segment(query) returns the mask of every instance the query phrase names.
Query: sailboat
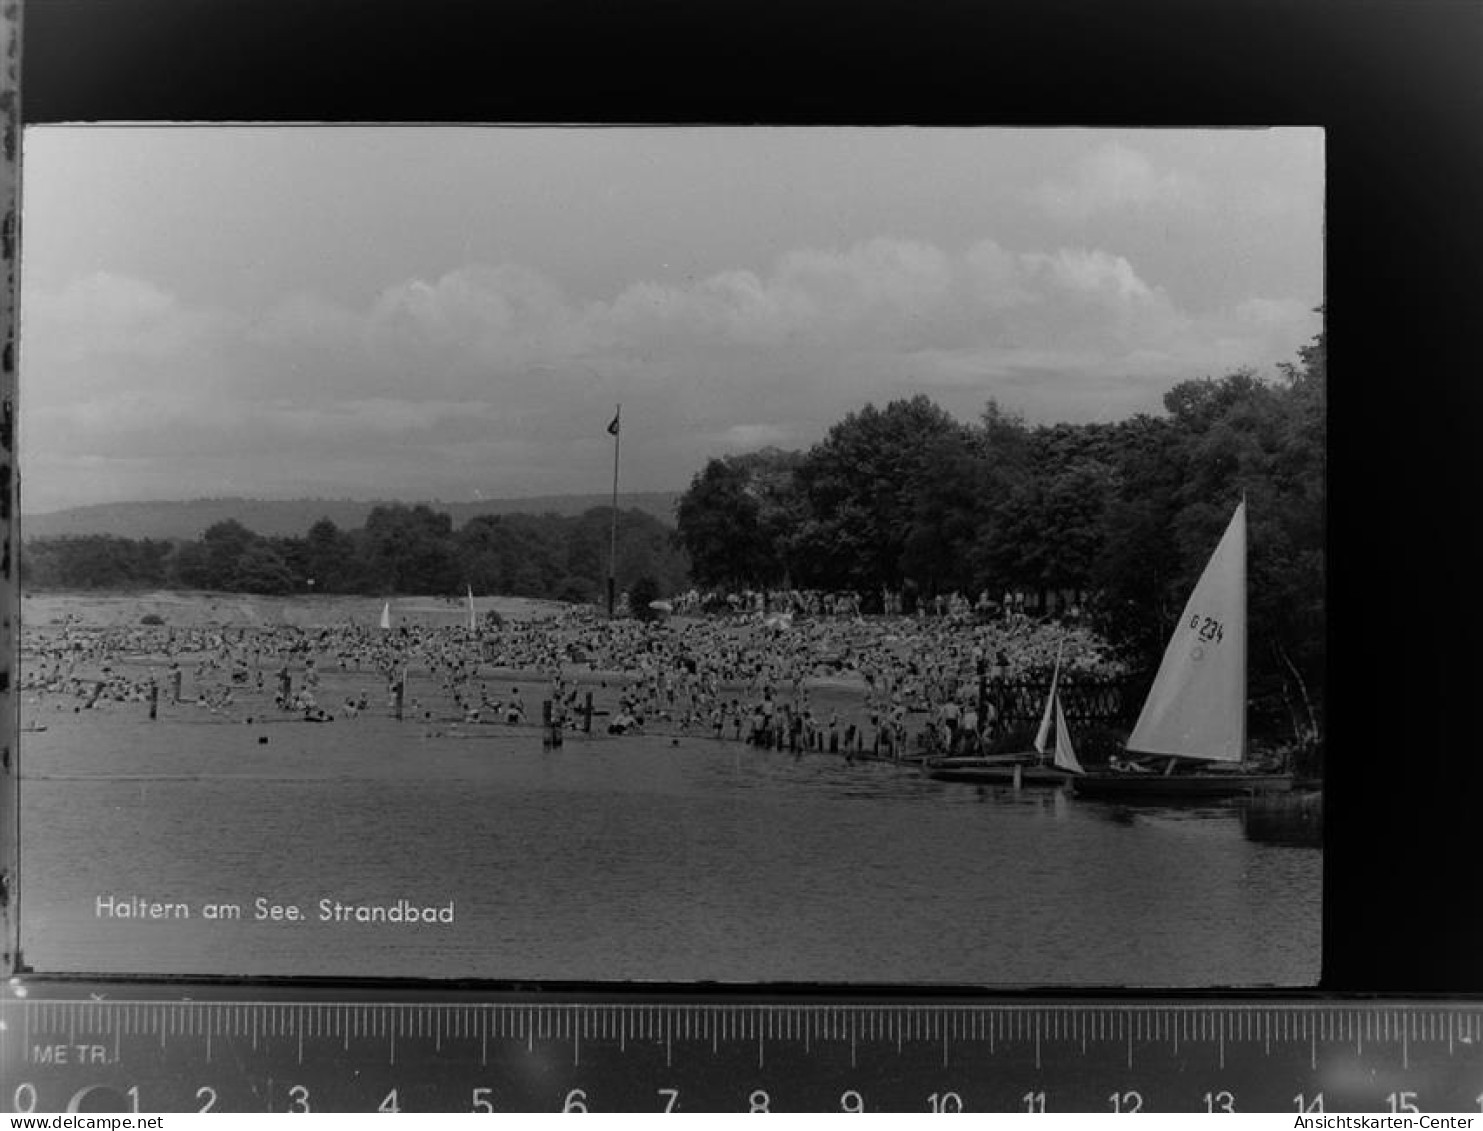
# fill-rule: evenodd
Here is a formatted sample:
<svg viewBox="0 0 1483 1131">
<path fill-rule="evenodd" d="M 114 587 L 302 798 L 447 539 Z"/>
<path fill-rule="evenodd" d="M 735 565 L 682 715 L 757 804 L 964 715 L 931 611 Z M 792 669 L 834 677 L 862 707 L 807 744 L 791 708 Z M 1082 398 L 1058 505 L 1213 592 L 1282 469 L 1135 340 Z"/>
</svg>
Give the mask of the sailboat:
<svg viewBox="0 0 1483 1131">
<path fill-rule="evenodd" d="M 1051 682 L 1032 752 L 972 757 L 954 757 L 934 759 L 924 765 L 924 772 L 935 779 L 992 783 L 1016 783 L 1022 785 L 1058 785 L 1084 772 L 1075 753 L 1059 693 L 1059 677 L 1064 640 L 1059 648 Z M 1054 726 L 1054 747 L 1050 741 Z M 1049 753 L 1050 765 L 1045 762 Z"/>
<path fill-rule="evenodd" d="M 1136 763 L 1110 772 L 1085 774 L 1076 779 L 1074 789 L 1081 796 L 1128 798 L 1218 797 L 1291 789 L 1291 775 L 1251 772 L 1246 769 L 1246 505 L 1243 498 L 1191 594 L 1168 645 L 1126 748 L 1130 759 L 1163 758 L 1161 770 Z"/>
<path fill-rule="evenodd" d="M 468 621 L 468 630 L 472 633 L 477 631 L 477 623 L 473 591 L 470 583 L 468 587 L 467 605 Z"/>
<path fill-rule="evenodd" d="M 389 630 L 391 627 L 391 618 L 389 602 L 385 602 L 381 615 L 379 625 L 382 630 Z"/>
</svg>

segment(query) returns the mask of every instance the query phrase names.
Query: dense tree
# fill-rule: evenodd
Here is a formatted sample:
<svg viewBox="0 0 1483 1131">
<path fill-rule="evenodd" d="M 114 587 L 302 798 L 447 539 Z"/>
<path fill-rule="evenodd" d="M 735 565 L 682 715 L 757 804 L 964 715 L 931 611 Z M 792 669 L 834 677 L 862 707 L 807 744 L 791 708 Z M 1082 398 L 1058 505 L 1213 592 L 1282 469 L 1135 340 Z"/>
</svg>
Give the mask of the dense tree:
<svg viewBox="0 0 1483 1131">
<path fill-rule="evenodd" d="M 586 601 L 598 600 L 605 588 L 611 511 L 601 507 L 579 517 L 524 514 L 476 517 L 454 532 L 449 517 L 423 505 L 378 507 L 360 530 L 342 531 L 329 518 L 316 522 L 304 537 L 263 538 L 235 520 L 214 524 L 200 539 L 179 543 L 100 536 L 37 539 L 23 544 L 24 584 L 30 589 L 155 587 L 166 586 L 256 593 L 406 593 L 461 594 L 470 586 L 479 592 Z M 685 552 L 673 544 L 672 530 L 644 511 L 621 511 L 618 526 L 619 583 L 625 587 L 647 573 L 667 592 L 677 592 L 689 584 Z"/>
<path fill-rule="evenodd" d="M 973 548 L 981 534 L 986 514 L 988 479 L 983 461 L 975 454 L 973 436 L 964 428 L 942 432 L 921 454 L 902 493 L 906 525 L 897 564 L 901 575 L 912 580 L 924 597 L 956 591 L 972 591 L 975 576 Z"/>
<path fill-rule="evenodd" d="M 344 532 L 326 516 L 313 524 L 303 542 L 302 568 L 306 582 L 312 578 L 314 589 L 321 592 L 338 593 L 359 591 L 363 583 L 363 570 L 356 553 L 355 540 L 348 532 Z"/>
<path fill-rule="evenodd" d="M 108 535 L 89 535 L 56 539 L 23 545 L 21 563 L 23 585 L 35 585 L 39 581 L 58 588 L 77 589 L 94 589 L 114 587 L 144 588 L 161 586 L 167 582 L 166 562 L 171 548 L 169 542 L 147 539 L 139 541 Z"/>
<path fill-rule="evenodd" d="M 231 589 L 238 561 L 259 538 L 255 533 L 236 520 L 227 520 L 210 525 L 201 537 L 201 544 L 204 554 L 200 564 L 203 571 L 202 583 L 197 587 L 212 589 Z"/>
<path fill-rule="evenodd" d="M 266 541 L 260 539 L 249 544 L 235 563 L 225 588 L 232 591 L 275 595 L 293 592 L 297 587 L 297 579 L 280 552 Z"/>
<path fill-rule="evenodd" d="M 793 472 L 801 458 L 796 454 L 773 450 L 709 460 L 677 505 L 677 530 L 680 543 L 688 553 L 692 577 L 701 585 L 736 589 L 781 584 L 790 570 L 788 559 L 798 514 L 798 494 L 794 487 Z"/>
<path fill-rule="evenodd" d="M 804 531 L 794 557 L 812 564 L 808 581 L 869 591 L 885 586 L 898 589 L 905 579 L 903 557 L 916 514 L 938 485 L 932 481 L 944 452 L 957 452 L 966 438 L 964 427 L 924 395 L 892 402 L 880 410 L 869 404 L 831 428 L 825 439 L 808 453 L 795 473 L 811 514 L 811 525 Z M 821 576 L 821 564 L 830 574 Z"/>
<path fill-rule="evenodd" d="M 677 544 L 671 529 L 641 510 L 631 508 L 619 511 L 617 518 L 617 552 L 615 566 L 616 589 L 621 592 L 629 588 L 643 573 L 653 576 L 666 593 L 679 592 L 689 585 L 690 565 L 684 549 Z M 590 508 L 576 519 L 568 534 L 569 572 L 573 576 L 594 578 L 602 595 L 606 593 L 613 511 L 609 507 Z"/>
<path fill-rule="evenodd" d="M 451 595 L 461 591 L 462 578 L 454 547 L 451 517 L 424 504 L 410 506 L 391 504 L 375 507 L 368 516 L 363 529 L 363 552 L 371 581 L 378 590 L 399 593 L 417 593 Z"/>
</svg>

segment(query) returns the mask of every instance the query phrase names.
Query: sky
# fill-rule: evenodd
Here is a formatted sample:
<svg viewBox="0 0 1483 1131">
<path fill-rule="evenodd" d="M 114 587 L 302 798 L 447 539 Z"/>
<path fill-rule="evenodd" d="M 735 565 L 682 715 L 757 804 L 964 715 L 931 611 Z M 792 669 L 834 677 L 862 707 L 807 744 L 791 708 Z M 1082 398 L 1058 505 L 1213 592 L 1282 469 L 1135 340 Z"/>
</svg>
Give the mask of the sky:
<svg viewBox="0 0 1483 1131">
<path fill-rule="evenodd" d="M 610 491 L 614 442 L 605 429 L 622 404 L 620 491 L 683 490 L 708 459 L 770 446 L 806 450 L 850 411 L 923 392 L 965 422 L 992 400 L 1032 423 L 1109 421 L 1157 411 L 1174 383 L 1251 368 L 1268 378 L 1319 330 L 1323 287 L 1323 135 L 1321 130 L 352 127 L 30 126 L 23 136 L 20 430 L 24 513 L 106 502 L 213 497 L 457 500 Z"/>
</svg>

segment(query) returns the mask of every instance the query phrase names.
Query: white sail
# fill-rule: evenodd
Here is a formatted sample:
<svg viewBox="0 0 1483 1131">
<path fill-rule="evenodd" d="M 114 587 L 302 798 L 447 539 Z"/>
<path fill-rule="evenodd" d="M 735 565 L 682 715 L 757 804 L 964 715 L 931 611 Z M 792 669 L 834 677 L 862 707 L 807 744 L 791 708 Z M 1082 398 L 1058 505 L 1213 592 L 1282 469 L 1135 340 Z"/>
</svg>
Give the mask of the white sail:
<svg viewBox="0 0 1483 1131">
<path fill-rule="evenodd" d="M 1245 746 L 1246 652 L 1246 514 L 1244 500 L 1238 507 L 1193 592 L 1166 649 L 1152 687 L 1128 743 L 1129 751 L 1223 762 L 1241 762 Z"/>
<path fill-rule="evenodd" d="M 471 585 L 468 585 L 468 627 L 471 632 L 476 631 L 477 625 L 474 598 Z"/>
<path fill-rule="evenodd" d="M 1078 774 L 1085 772 L 1076 756 L 1060 700 L 1057 696 L 1055 700 L 1056 740 L 1054 763 L 1055 767 Z"/>
<path fill-rule="evenodd" d="M 1064 636 L 1059 645 L 1050 688 L 1045 704 L 1041 721 L 1033 745 L 1038 754 L 1044 755 L 1047 751 L 1052 722 L 1052 709 L 1057 697 L 1057 690 L 1062 651 L 1064 646 Z"/>
<path fill-rule="evenodd" d="M 391 619 L 389 601 L 384 605 L 380 620 L 380 628 L 388 631 L 391 627 Z"/>
</svg>

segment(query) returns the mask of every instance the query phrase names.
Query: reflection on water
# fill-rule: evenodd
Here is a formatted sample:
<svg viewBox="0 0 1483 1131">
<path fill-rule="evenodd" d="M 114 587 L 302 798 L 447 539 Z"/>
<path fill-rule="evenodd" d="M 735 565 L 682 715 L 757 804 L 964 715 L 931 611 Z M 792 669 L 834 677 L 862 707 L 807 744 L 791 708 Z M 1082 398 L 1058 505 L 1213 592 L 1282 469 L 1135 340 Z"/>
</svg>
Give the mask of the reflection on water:
<svg viewBox="0 0 1483 1131">
<path fill-rule="evenodd" d="M 1323 845 L 1323 817 L 1322 794 L 1316 791 L 1254 799 L 1241 809 L 1244 834 L 1253 842 L 1282 847 L 1319 849 Z"/>
<path fill-rule="evenodd" d="M 175 730 L 126 723 L 103 739 L 66 717 L 46 733 L 25 736 L 22 830 L 25 958 L 40 970 L 463 977 L 563 980 L 1118 985 L 1313 984 L 1318 974 L 1320 855 L 1281 829 L 1312 829 L 1312 816 L 1242 808 L 1142 809 L 1069 798 L 1061 791 L 934 782 L 908 767 L 761 751 L 711 740 L 578 739 L 545 753 L 533 733 L 412 737 L 385 719 L 352 726 L 203 727 Z M 319 900 L 385 905 L 399 900 L 457 907 L 451 927 L 318 922 Z M 185 922 L 124 921 L 96 915 L 99 894 L 184 901 L 197 913 Z M 306 914 L 298 924 L 253 919 L 257 898 Z M 242 905 L 242 920 L 206 922 L 205 904 Z"/>
</svg>

